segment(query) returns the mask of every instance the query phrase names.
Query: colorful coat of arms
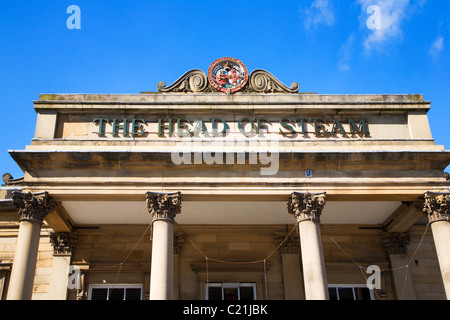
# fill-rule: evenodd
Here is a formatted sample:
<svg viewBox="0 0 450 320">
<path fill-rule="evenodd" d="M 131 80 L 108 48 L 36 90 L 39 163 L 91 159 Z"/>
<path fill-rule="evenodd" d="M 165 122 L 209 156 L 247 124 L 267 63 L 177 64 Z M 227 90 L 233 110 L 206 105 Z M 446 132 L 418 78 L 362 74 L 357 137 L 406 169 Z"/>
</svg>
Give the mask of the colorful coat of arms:
<svg viewBox="0 0 450 320">
<path fill-rule="evenodd" d="M 221 58 L 213 62 L 209 68 L 208 73 L 208 79 L 210 83 L 216 90 L 224 92 L 236 92 L 244 87 L 248 80 L 248 74 L 247 69 L 244 64 L 240 61 L 234 58 L 225 57 L 227 58 Z"/>
</svg>

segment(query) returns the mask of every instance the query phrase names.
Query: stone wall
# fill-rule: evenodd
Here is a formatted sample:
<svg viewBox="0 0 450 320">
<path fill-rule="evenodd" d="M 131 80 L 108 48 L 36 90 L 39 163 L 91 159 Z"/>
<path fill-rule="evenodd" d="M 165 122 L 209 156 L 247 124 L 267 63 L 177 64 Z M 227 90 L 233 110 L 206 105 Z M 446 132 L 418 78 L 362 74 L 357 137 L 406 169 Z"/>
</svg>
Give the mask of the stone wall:
<svg viewBox="0 0 450 320">
<path fill-rule="evenodd" d="M 408 255 L 412 260 L 410 267 L 417 299 L 422 300 L 445 300 L 445 295 L 441 273 L 431 230 L 431 228 L 428 229 L 424 237 L 423 236 L 426 229 L 425 226 L 414 226 L 410 229 L 411 237 L 411 242 L 408 248 Z"/>
</svg>

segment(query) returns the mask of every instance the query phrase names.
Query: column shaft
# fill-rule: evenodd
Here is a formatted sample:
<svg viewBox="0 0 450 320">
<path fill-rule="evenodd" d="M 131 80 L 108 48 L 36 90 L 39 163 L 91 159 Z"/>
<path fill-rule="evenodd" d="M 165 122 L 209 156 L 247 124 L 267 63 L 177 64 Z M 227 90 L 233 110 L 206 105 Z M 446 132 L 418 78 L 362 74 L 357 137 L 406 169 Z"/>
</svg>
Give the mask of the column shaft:
<svg viewBox="0 0 450 320">
<path fill-rule="evenodd" d="M 424 194 L 422 212 L 427 215 L 432 231 L 442 277 L 447 300 L 450 300 L 450 253 L 448 247 L 450 240 L 450 193 L 446 192 L 438 193 L 440 192 L 427 192 Z"/>
<path fill-rule="evenodd" d="M 27 221 L 25 220 L 20 222 L 19 232 L 17 240 L 16 249 L 9 286 L 7 300 L 31 300 L 37 259 L 41 227 L 41 223 L 37 221 Z"/>
<path fill-rule="evenodd" d="M 30 193 L 13 192 L 13 203 L 20 215 L 20 225 L 10 282 L 8 290 L 8 300 L 30 300 L 32 296 L 33 287 L 39 244 L 41 227 L 44 219 L 55 208 L 56 204 L 48 194 L 47 192 L 38 193 L 34 194 Z"/>
<path fill-rule="evenodd" d="M 305 220 L 299 223 L 299 228 L 303 269 L 304 278 L 305 294 L 307 300 L 329 300 L 328 287 L 322 245 L 319 222 Z"/>
<path fill-rule="evenodd" d="M 153 234 L 152 257 L 150 286 L 150 300 L 169 300 L 173 299 L 173 223 L 165 220 L 158 220 L 153 223 Z"/>
<path fill-rule="evenodd" d="M 449 248 L 450 240 L 450 223 L 446 221 L 437 221 L 433 223 L 432 222 L 431 227 L 432 231 L 437 254 L 441 272 L 447 300 L 450 300 L 450 252 Z"/>
<path fill-rule="evenodd" d="M 148 192 L 146 196 L 148 209 L 153 218 L 153 228 L 151 272 L 150 279 L 150 300 L 169 300 L 173 299 L 173 255 L 174 233 L 174 219 L 176 215 L 181 213 L 181 193 L 154 193 Z"/>
<path fill-rule="evenodd" d="M 291 197 L 288 203 L 288 211 L 296 217 L 299 227 L 300 242 L 304 280 L 305 294 L 307 300 L 329 300 L 328 288 L 320 229 L 320 216 L 326 201 L 326 193 L 312 194 L 308 193 L 302 194 L 294 192 Z"/>
</svg>

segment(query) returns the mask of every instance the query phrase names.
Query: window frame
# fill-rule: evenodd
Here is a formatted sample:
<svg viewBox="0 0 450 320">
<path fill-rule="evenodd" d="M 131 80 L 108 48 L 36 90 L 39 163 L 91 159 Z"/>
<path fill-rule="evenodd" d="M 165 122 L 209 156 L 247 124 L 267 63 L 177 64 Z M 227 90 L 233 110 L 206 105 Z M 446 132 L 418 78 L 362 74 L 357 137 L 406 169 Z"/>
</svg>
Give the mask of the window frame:
<svg viewBox="0 0 450 320">
<path fill-rule="evenodd" d="M 220 301 L 225 301 L 224 298 L 224 289 L 227 288 L 235 288 L 240 289 L 238 288 L 244 287 L 248 288 L 249 287 L 253 288 L 253 291 L 254 301 L 258 301 L 257 291 L 256 286 L 257 288 L 257 283 L 255 282 L 208 282 L 210 283 L 205 283 L 205 300 L 209 301 L 209 292 L 208 288 L 211 287 L 218 287 L 222 288 L 222 300 Z M 241 301 L 240 296 L 240 290 L 237 290 L 238 294 L 238 301 Z"/>
<path fill-rule="evenodd" d="M 107 297 L 106 301 L 109 301 L 110 289 L 124 289 L 124 299 L 126 296 L 126 290 L 129 289 L 140 289 L 141 293 L 140 294 L 140 299 L 138 300 L 142 300 L 143 296 L 143 285 L 141 284 L 90 284 L 89 287 L 88 296 L 88 300 L 92 300 L 92 291 L 95 289 L 108 289 L 107 293 Z"/>
<path fill-rule="evenodd" d="M 354 301 L 359 301 L 354 298 L 356 298 L 355 289 L 360 288 L 364 288 L 369 290 L 370 298 L 371 301 L 375 300 L 375 297 L 373 289 L 368 288 L 366 284 L 328 284 L 328 289 L 335 288 L 333 289 L 337 289 L 336 292 L 338 298 L 337 301 L 341 301 L 339 298 L 339 290 L 337 290 L 341 288 L 346 289 L 351 288 L 352 290 Z"/>
</svg>

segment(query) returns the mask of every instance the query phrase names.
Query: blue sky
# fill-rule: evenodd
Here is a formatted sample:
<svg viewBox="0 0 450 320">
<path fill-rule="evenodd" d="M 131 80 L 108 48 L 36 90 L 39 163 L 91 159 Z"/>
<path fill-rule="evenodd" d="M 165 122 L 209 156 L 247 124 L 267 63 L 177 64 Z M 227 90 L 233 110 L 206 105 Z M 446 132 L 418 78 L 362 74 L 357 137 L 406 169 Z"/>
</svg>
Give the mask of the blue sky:
<svg viewBox="0 0 450 320">
<path fill-rule="evenodd" d="M 135 0 L 121 1 L 78 0 L 66 1 L 59 0 L 25 1 L 16 0 L 2 3 L 0 11 L 0 107 L 3 127 L 0 143 L 0 174 L 10 172 L 15 178 L 24 175 L 8 154 L 8 150 L 23 150 L 33 139 L 36 117 L 32 102 L 42 93 L 138 93 L 142 91 L 156 91 L 158 81 L 170 84 L 186 71 L 196 68 L 206 71 L 211 63 L 218 58 L 228 56 L 240 59 L 250 71 L 259 68 L 268 70 L 288 86 L 294 81 L 300 83 L 300 92 L 317 92 L 323 94 L 423 94 L 425 99 L 433 102 L 429 117 L 433 136 L 437 143 L 450 149 L 450 138 L 447 132 L 450 113 L 450 2 L 439 0 L 318 0 L 296 1 L 152 1 Z M 66 10 L 72 4 L 81 9 L 81 29 L 69 29 L 66 22 L 72 16 Z M 379 29 L 368 28 L 367 19 L 375 17 L 366 8 L 375 4 L 380 11 Z"/>
</svg>

